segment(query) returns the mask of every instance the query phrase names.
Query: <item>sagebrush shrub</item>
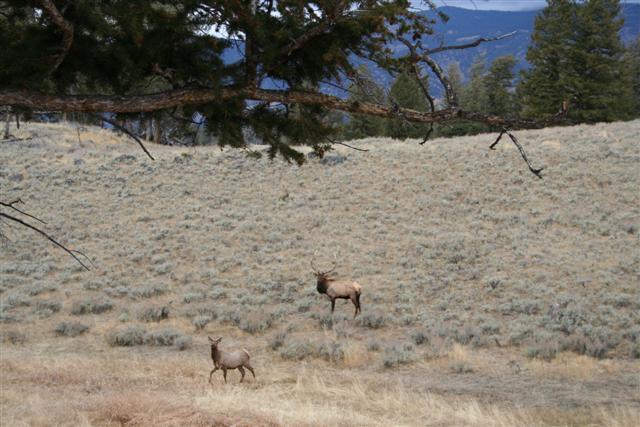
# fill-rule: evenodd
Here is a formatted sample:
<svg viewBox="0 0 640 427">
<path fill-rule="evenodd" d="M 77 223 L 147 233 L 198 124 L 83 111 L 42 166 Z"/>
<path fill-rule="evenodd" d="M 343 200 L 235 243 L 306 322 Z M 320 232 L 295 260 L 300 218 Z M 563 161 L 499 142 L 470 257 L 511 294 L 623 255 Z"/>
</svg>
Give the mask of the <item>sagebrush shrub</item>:
<svg viewBox="0 0 640 427">
<path fill-rule="evenodd" d="M 71 310 L 71 314 L 75 315 L 96 314 L 100 314 L 112 310 L 114 306 L 112 302 L 108 300 L 99 300 L 89 299 L 82 301 L 77 301 L 72 305 Z"/>
<path fill-rule="evenodd" d="M 84 333 L 89 329 L 89 327 L 79 322 L 62 322 L 56 326 L 55 331 L 57 335 L 61 336 L 74 337 Z"/>
</svg>

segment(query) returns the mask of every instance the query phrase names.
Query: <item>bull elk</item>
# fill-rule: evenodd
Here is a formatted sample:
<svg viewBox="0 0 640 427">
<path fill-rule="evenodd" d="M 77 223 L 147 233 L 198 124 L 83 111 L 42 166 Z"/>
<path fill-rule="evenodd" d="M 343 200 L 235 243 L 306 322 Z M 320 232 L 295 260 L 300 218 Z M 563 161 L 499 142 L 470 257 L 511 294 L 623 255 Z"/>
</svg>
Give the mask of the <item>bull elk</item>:
<svg viewBox="0 0 640 427">
<path fill-rule="evenodd" d="M 316 268 L 311 259 L 311 266 L 316 277 L 317 281 L 317 291 L 321 294 L 326 294 L 331 302 L 331 312 L 334 312 L 336 299 L 349 299 L 354 304 L 355 308 L 354 319 L 361 311 L 360 299 L 361 293 L 361 287 L 356 281 L 338 280 L 331 276 L 331 273 L 335 270 L 336 264 L 330 270 L 323 272 Z"/>
<path fill-rule="evenodd" d="M 209 383 L 211 383 L 213 373 L 219 369 L 222 369 L 225 383 L 227 382 L 227 369 L 238 369 L 241 374 L 241 379 L 240 381 L 242 384 L 245 374 L 244 368 L 248 369 L 252 374 L 255 380 L 255 374 L 253 369 L 250 364 L 250 355 L 246 349 L 237 350 L 221 351 L 218 347 L 218 345 L 223 338 L 219 338 L 215 340 L 210 337 L 208 337 L 211 344 L 211 356 L 215 367 L 210 371 Z"/>
</svg>

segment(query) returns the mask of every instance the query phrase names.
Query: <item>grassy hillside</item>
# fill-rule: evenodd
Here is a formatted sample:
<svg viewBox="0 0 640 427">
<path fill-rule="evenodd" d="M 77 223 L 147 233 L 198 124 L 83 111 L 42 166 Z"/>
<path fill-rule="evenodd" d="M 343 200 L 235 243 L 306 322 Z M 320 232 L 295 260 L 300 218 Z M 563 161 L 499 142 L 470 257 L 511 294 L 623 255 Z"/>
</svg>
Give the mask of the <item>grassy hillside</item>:
<svg viewBox="0 0 640 427">
<path fill-rule="evenodd" d="M 275 161 L 249 159 L 243 152 L 151 146 L 156 162 L 148 160 L 131 141 L 100 129 L 28 123 L 15 133 L 26 140 L 0 144 L 0 199 L 23 199 L 23 208 L 47 222 L 46 230 L 92 259 L 93 271 L 85 272 L 66 254 L 26 230 L 1 225 L 9 238 L 0 249 L 0 407 L 3 425 L 523 425 L 635 425 L 640 416 L 640 145 L 640 121 L 518 132 L 535 165 L 546 165 L 543 181 L 528 173 L 515 148 L 503 141 L 494 152 L 489 150 L 494 134 L 435 141 L 420 147 L 416 141 L 362 140 L 353 143 L 369 153 L 341 148 L 300 168 Z M 363 314 L 353 321 L 353 306 L 339 301 L 332 317 L 329 302 L 316 292 L 310 261 L 315 255 L 317 263 L 328 269 L 336 256 L 339 277 L 353 278 L 363 286 Z M 218 371 L 211 387 L 206 382 L 212 365 L 206 336 L 223 337 L 222 348 L 246 347 L 258 376 L 238 385 L 239 373 L 231 370 L 227 386 Z"/>
</svg>

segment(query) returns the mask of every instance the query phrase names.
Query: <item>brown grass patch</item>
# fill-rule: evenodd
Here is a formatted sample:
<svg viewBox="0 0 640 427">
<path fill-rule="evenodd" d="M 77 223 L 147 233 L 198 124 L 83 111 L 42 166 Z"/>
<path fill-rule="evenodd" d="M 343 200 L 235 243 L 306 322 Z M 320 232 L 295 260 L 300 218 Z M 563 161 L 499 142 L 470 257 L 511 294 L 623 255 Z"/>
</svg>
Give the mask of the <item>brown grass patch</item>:
<svg viewBox="0 0 640 427">
<path fill-rule="evenodd" d="M 525 366 L 533 372 L 536 376 L 548 378 L 549 377 L 560 377 L 569 379 L 584 380 L 590 379 L 597 375 L 608 374 L 612 374 L 618 370 L 616 363 L 611 360 L 600 360 L 584 355 L 579 355 L 564 352 L 556 356 L 553 360 L 547 361 L 536 359 L 528 361 Z"/>
</svg>

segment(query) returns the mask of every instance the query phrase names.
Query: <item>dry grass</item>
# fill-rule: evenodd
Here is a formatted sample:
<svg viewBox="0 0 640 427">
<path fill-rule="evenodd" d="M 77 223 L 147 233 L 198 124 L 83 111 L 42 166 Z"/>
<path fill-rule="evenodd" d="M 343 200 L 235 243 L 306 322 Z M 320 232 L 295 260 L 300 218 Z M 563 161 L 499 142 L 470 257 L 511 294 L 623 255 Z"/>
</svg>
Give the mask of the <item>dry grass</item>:
<svg viewBox="0 0 640 427">
<path fill-rule="evenodd" d="M 353 144 L 372 149 L 368 154 L 339 148 L 326 164 L 313 159 L 303 168 L 246 158 L 242 152 L 151 146 L 157 162 L 148 161 L 133 143 L 101 129 L 86 128 L 78 135 L 74 126 L 25 123 L 17 135 L 33 139 L 4 144 L 0 153 L 0 199 L 23 198 L 26 210 L 45 219 L 48 231 L 91 257 L 96 267 L 86 274 L 66 255 L 24 230 L 3 226 L 10 238 L 0 250 L 0 408 L 3 425 L 299 425 L 636 426 L 640 411 L 640 331 L 639 242 L 640 216 L 639 121 L 519 132 L 535 164 L 546 165 L 544 181 L 529 175 L 513 147 L 502 143 L 496 152 L 487 151 L 492 135 L 434 141 L 425 146 L 388 140 L 361 140 Z M 328 302 L 317 295 L 308 261 L 317 250 L 321 264 L 338 255 L 340 275 L 358 280 L 364 286 L 362 317 L 352 322 L 352 306 L 339 303 L 331 317 Z M 223 336 L 223 345 L 248 348 L 258 377 L 238 386 L 239 372 L 231 371 L 227 386 L 217 372 L 212 388 L 206 384 L 211 362 L 206 335 Z M 127 330 L 137 330 L 141 339 L 132 347 L 109 346 L 106 337 Z M 73 337 L 54 331 L 62 322 L 83 324 L 89 329 Z"/>
<path fill-rule="evenodd" d="M 592 378 L 599 375 L 613 375 L 622 367 L 613 360 L 599 360 L 583 355 L 578 355 L 571 353 L 562 353 L 551 361 L 533 360 L 526 363 L 526 368 L 532 371 L 534 375 L 545 377 L 585 380 Z"/>
</svg>

